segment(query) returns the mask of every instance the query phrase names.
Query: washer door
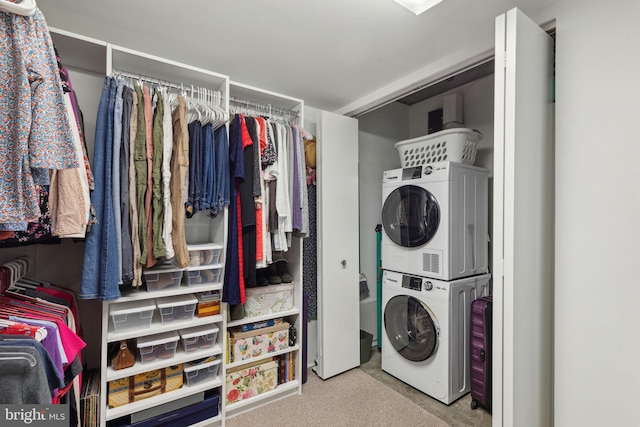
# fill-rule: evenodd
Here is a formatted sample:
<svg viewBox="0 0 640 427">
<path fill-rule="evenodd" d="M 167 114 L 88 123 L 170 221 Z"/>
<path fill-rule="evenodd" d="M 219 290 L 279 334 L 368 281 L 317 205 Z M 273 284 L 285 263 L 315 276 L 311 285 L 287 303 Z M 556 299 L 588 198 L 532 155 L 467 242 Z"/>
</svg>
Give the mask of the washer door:
<svg viewBox="0 0 640 427">
<path fill-rule="evenodd" d="M 384 202 L 382 214 L 382 222 L 386 235 L 395 243 L 403 247 L 411 248 L 423 245 L 431 240 L 437 231 L 440 220 L 440 210 L 436 198 L 424 188 L 412 185 L 400 186 L 392 191 Z"/>
<path fill-rule="evenodd" d="M 387 336 L 394 349 L 404 357 L 409 360 L 417 362 L 426 360 L 434 354 L 437 344 L 438 331 L 429 311 L 422 302 L 415 298 L 407 295 L 399 295 L 389 299 L 384 312 L 384 325 Z"/>
</svg>

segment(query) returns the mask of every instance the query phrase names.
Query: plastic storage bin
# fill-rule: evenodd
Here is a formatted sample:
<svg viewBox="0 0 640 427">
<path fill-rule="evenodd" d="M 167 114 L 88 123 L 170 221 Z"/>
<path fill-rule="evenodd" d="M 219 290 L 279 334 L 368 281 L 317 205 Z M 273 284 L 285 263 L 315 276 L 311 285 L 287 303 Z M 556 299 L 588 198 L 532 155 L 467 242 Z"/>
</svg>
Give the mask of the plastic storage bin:
<svg viewBox="0 0 640 427">
<path fill-rule="evenodd" d="M 246 302 L 244 308 L 246 317 L 253 317 L 281 312 L 293 309 L 294 283 L 287 283 L 289 284 L 271 285 L 245 289 L 246 295 Z"/>
<path fill-rule="evenodd" d="M 179 335 L 176 331 L 171 331 L 165 333 L 137 338 L 136 341 L 141 358 L 141 362 L 144 364 L 159 359 L 168 359 L 175 356 Z"/>
<path fill-rule="evenodd" d="M 144 301 L 132 301 L 110 305 L 109 312 L 112 322 L 115 333 L 150 328 L 153 316 L 156 306 L 152 300 L 146 300 Z"/>
<path fill-rule="evenodd" d="M 147 284 L 147 291 L 157 291 L 178 288 L 180 285 L 183 274 L 183 269 L 166 267 L 161 267 L 143 271 L 144 278 Z"/>
<path fill-rule="evenodd" d="M 198 267 L 187 267 L 186 272 L 186 284 L 189 286 L 199 286 L 211 284 L 219 284 L 221 280 L 221 276 L 222 266 L 200 266 Z"/>
<path fill-rule="evenodd" d="M 157 307 L 160 311 L 161 316 L 161 320 L 163 324 L 167 323 L 188 321 L 193 319 L 197 302 L 197 300 L 194 296 L 189 294 L 190 295 L 181 295 L 159 298 L 156 299 L 156 303 Z"/>
<path fill-rule="evenodd" d="M 209 243 L 205 244 L 192 244 L 187 246 L 188 248 L 190 260 L 190 266 L 197 266 L 214 265 L 219 263 L 222 251 L 222 246 L 215 243 Z"/>
<path fill-rule="evenodd" d="M 213 380 L 218 374 L 219 367 L 221 363 L 220 359 L 213 360 L 198 364 L 190 364 L 188 363 L 184 365 L 184 372 L 187 386 L 192 386 L 206 381 Z"/>
<path fill-rule="evenodd" d="M 199 350 L 213 348 L 216 343 L 217 337 L 219 330 L 218 326 L 206 325 L 179 330 L 182 344 L 185 352 L 188 353 Z"/>
</svg>

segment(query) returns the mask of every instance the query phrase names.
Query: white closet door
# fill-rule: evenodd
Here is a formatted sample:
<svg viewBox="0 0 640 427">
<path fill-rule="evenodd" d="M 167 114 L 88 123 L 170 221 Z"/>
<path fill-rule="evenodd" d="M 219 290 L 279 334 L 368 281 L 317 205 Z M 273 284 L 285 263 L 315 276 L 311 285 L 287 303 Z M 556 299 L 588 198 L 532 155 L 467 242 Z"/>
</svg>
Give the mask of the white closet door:
<svg viewBox="0 0 640 427">
<path fill-rule="evenodd" d="M 318 251 L 318 350 L 316 372 L 321 378 L 325 379 L 359 366 L 360 360 L 359 307 L 359 245 L 358 176 L 358 123 L 356 119 L 320 110 L 317 131 L 317 171 L 318 219 L 317 223 Z"/>
<path fill-rule="evenodd" d="M 552 40 L 543 30 L 516 8 L 496 18 L 495 129 L 493 260 L 494 276 L 494 321 L 493 426 L 552 426 L 552 340 L 553 250 L 554 223 L 553 218 L 554 186 L 552 100 Z"/>
</svg>

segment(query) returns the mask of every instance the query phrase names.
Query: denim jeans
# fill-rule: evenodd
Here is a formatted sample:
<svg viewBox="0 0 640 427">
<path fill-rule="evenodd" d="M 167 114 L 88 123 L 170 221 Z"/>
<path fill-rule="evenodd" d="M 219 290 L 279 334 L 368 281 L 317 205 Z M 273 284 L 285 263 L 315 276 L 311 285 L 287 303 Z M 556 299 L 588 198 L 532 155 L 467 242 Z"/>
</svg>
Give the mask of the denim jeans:
<svg viewBox="0 0 640 427">
<path fill-rule="evenodd" d="M 120 158 L 122 127 L 123 101 L 122 95 L 123 85 L 123 80 L 117 80 L 113 83 L 117 85 L 114 108 L 113 125 L 113 137 L 112 168 L 111 172 L 112 178 L 112 194 L 114 213 L 114 227 L 116 243 L 116 261 L 118 269 L 118 283 L 122 285 L 122 225 L 120 211 Z"/>
<path fill-rule="evenodd" d="M 200 208 L 202 211 L 210 208 L 212 204 L 214 191 L 215 163 L 214 133 L 212 124 L 206 124 L 202 129 L 203 156 L 202 157 L 202 202 Z"/>
<path fill-rule="evenodd" d="M 91 198 L 98 220 L 87 233 L 80 291 L 78 297 L 82 299 L 93 299 L 112 300 L 120 297 L 118 278 L 117 264 L 113 258 L 116 256 L 116 245 L 114 227 L 112 198 L 111 194 L 112 180 L 110 171 L 112 162 L 113 120 L 116 86 L 111 77 L 106 77 L 99 105 L 96 126 L 93 169 L 95 180 L 95 186 Z"/>
<path fill-rule="evenodd" d="M 216 164 L 215 169 L 215 173 L 216 197 L 214 202 L 217 206 L 212 206 L 211 212 L 214 217 L 219 212 L 223 211 L 225 206 L 230 205 L 229 174 L 229 140 L 226 126 L 222 126 L 215 131 L 215 147 L 216 151 L 215 160 Z"/>
<path fill-rule="evenodd" d="M 202 127 L 200 122 L 196 120 L 188 124 L 189 136 L 189 153 L 190 157 L 189 166 L 189 179 L 188 186 L 187 217 L 189 218 L 194 214 L 200 210 L 202 182 Z"/>
</svg>

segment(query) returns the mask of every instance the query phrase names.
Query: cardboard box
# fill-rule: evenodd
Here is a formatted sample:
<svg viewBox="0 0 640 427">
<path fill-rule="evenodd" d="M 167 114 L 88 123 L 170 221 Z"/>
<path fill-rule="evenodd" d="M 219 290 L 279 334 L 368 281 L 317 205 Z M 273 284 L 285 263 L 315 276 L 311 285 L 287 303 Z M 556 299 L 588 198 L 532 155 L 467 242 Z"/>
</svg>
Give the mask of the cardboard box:
<svg viewBox="0 0 640 427">
<path fill-rule="evenodd" d="M 244 305 L 245 317 L 252 317 L 281 312 L 293 309 L 293 305 L 294 283 L 287 283 L 287 284 L 263 286 L 259 287 L 245 289 L 246 295 L 246 301 Z"/>
<path fill-rule="evenodd" d="M 236 370 L 228 371 L 226 377 L 226 403 L 229 404 L 243 400 L 274 389 L 277 385 L 278 375 L 278 362 L 271 360 L 269 361 L 259 361 L 236 368 Z"/>
<path fill-rule="evenodd" d="M 245 360 L 265 354 L 275 352 L 289 347 L 289 323 L 283 322 L 273 326 L 244 332 L 234 331 L 230 333 L 231 362 L 236 362 L 241 360 Z"/>
<path fill-rule="evenodd" d="M 108 382 L 108 407 L 113 408 L 181 388 L 183 384 L 183 368 L 182 364 L 176 365 L 131 376 Z"/>
</svg>

